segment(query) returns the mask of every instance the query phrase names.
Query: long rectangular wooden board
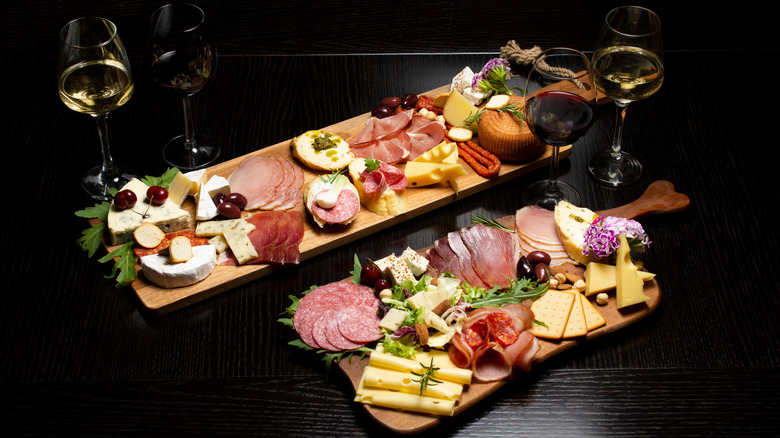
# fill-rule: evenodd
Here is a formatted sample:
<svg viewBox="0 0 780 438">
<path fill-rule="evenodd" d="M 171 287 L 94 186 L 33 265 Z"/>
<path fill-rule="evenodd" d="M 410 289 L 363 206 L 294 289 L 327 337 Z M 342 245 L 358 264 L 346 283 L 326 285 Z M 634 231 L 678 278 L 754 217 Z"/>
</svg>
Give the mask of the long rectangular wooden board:
<svg viewBox="0 0 780 438">
<path fill-rule="evenodd" d="M 464 160 L 459 161 L 469 173 L 458 178 L 459 192 L 455 193 L 448 184 L 408 189 L 409 212 L 398 216 L 378 215 L 363 208 L 353 222 L 346 226 L 328 226 L 321 228 L 311 220 L 302 203 L 295 207 L 306 214 L 304 237 L 300 244 L 301 262 L 381 230 L 444 206 L 455 201 L 494 187 L 549 164 L 552 148 L 548 146 L 544 153 L 532 161 L 521 163 L 503 163 L 499 175 L 488 180 L 474 172 Z M 259 264 L 239 266 L 218 266 L 205 280 L 190 286 L 171 289 L 161 288 L 146 280 L 141 272 L 131 285 L 143 305 L 148 309 L 158 314 L 164 314 L 216 295 L 284 268 L 284 265 Z M 228 177 L 246 157 L 256 155 L 280 157 L 296 162 L 303 168 L 306 183 L 321 175 L 294 160 L 289 144 L 290 139 L 210 167 L 206 172 L 208 176 L 217 175 Z M 353 138 L 362 128 L 369 117 L 368 113 L 319 129 L 337 134 L 347 140 Z M 187 199 L 182 206 L 194 215 L 196 205 L 192 199 Z M 422 94 L 434 96 L 449 89 L 448 84 Z M 560 148 L 560 158 L 570 155 L 572 146 Z"/>
</svg>

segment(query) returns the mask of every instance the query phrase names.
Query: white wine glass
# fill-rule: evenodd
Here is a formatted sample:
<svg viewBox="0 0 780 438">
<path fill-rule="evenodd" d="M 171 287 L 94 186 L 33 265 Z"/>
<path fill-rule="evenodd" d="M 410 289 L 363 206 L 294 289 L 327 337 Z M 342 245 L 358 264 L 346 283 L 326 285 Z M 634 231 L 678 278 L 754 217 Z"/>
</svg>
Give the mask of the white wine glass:
<svg viewBox="0 0 780 438">
<path fill-rule="evenodd" d="M 150 35 L 151 55 L 151 72 L 152 80 L 163 88 L 182 98 L 185 128 L 185 133 L 170 140 L 163 148 L 163 158 L 170 165 L 183 170 L 190 170 L 202 168 L 215 163 L 220 153 L 220 149 L 212 137 L 202 134 L 195 134 L 191 108 L 191 98 L 206 87 L 214 77 L 217 57 L 216 46 L 213 40 L 204 27 L 205 15 L 201 8 L 192 4 L 169 4 L 159 8 L 152 14 Z"/>
<path fill-rule="evenodd" d="M 115 24 L 105 18 L 95 17 L 82 17 L 69 22 L 61 29 L 60 36 L 58 64 L 58 82 L 59 96 L 68 108 L 78 112 L 91 115 L 97 123 L 103 158 L 102 165 L 90 169 L 82 179 L 82 187 L 93 199 L 107 201 L 112 199 L 111 191 L 119 189 L 137 174 L 131 169 L 114 163 L 109 144 L 107 130 L 107 122 L 108 114 L 126 103 L 133 94 L 134 86 L 128 56 L 119 36 Z"/>
<path fill-rule="evenodd" d="M 661 22 L 658 16 L 650 10 L 635 6 L 622 6 L 614 9 L 608 13 L 597 40 L 592 62 L 593 76 L 597 89 L 615 102 L 616 108 L 616 123 L 611 148 L 603 150 L 590 157 L 587 167 L 588 173 L 598 183 L 612 187 L 622 187 L 636 182 L 642 174 L 642 164 L 637 158 L 623 150 L 623 127 L 629 103 L 644 99 L 655 93 L 662 85 L 664 74 Z"/>
<path fill-rule="evenodd" d="M 580 195 L 577 189 L 571 185 L 558 180 L 559 148 L 572 144 L 586 133 L 592 124 L 596 102 L 596 91 L 590 79 L 590 67 L 588 57 L 579 51 L 568 48 L 553 48 L 544 51 L 535 60 L 526 83 L 524 99 L 524 116 L 530 130 L 538 139 L 552 147 L 552 154 L 548 179 L 534 183 L 524 190 L 523 201 L 525 205 L 538 205 L 551 210 L 561 201 L 566 201 L 576 205 L 580 205 Z"/>
</svg>

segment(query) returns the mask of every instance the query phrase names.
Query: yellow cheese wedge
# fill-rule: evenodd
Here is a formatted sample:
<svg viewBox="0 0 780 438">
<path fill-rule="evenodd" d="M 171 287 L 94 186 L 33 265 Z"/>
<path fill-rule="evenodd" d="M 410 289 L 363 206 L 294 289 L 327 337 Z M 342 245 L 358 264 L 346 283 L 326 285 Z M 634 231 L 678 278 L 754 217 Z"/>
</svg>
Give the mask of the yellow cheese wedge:
<svg viewBox="0 0 780 438">
<path fill-rule="evenodd" d="M 476 114 L 479 110 L 456 90 L 452 90 L 442 110 L 442 114 L 446 122 L 455 127 L 459 126 L 465 119 Z"/>
<path fill-rule="evenodd" d="M 620 245 L 617 251 L 617 261 L 616 268 L 617 272 L 616 291 L 616 304 L 617 308 L 622 308 L 647 301 L 650 298 L 644 294 L 643 289 L 644 282 L 637 274 L 637 268 L 632 262 L 630 256 L 630 249 L 625 234 L 620 234 Z"/>
<path fill-rule="evenodd" d="M 585 296 L 591 296 L 601 292 L 605 292 L 616 288 L 617 274 L 616 266 L 596 262 L 592 262 L 587 264 L 585 275 L 586 283 Z M 645 282 L 654 278 L 655 274 L 644 271 L 637 271 L 636 274 Z"/>
<path fill-rule="evenodd" d="M 168 188 L 169 195 L 168 199 L 180 206 L 189 194 L 190 186 L 194 183 L 189 178 L 179 171 L 176 175 L 173 181 Z"/>
<path fill-rule="evenodd" d="M 405 174 L 410 187 L 420 187 L 439 183 L 451 180 L 466 174 L 465 168 L 458 163 L 435 163 L 415 162 L 413 161 L 406 164 Z"/>
<path fill-rule="evenodd" d="M 453 154 L 457 154 L 457 145 L 451 142 L 443 141 L 440 144 L 432 148 L 413 160 L 415 162 L 440 163 L 442 162 Z"/>
</svg>

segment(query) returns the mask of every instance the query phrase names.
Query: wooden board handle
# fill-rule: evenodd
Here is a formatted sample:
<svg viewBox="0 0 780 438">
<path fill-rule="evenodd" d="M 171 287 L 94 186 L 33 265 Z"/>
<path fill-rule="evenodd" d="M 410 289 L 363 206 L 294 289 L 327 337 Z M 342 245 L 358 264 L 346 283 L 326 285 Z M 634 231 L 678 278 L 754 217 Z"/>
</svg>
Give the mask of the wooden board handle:
<svg viewBox="0 0 780 438">
<path fill-rule="evenodd" d="M 611 209 L 595 212 L 602 216 L 610 216 L 623 217 L 629 219 L 636 219 L 641 217 L 655 214 L 680 212 L 686 210 L 690 204 L 690 200 L 687 195 L 676 192 L 672 183 L 665 180 L 658 180 L 651 184 L 637 200 L 622 206 Z"/>
</svg>

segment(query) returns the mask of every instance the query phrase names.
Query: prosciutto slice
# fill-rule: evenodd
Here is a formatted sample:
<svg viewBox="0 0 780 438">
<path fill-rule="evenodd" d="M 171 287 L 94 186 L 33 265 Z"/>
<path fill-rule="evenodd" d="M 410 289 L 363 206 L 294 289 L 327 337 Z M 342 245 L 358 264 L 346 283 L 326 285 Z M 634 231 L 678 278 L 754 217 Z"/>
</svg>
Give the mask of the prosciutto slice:
<svg viewBox="0 0 780 438">
<path fill-rule="evenodd" d="M 519 258 L 519 249 L 514 235 L 503 230 L 481 224 L 476 224 L 466 228 L 452 232 L 435 243 L 431 251 L 426 255 L 433 270 L 439 274 L 449 271 L 456 277 L 467 282 L 473 286 L 489 289 L 494 286 L 507 287 L 510 279 L 515 278 L 517 273 L 517 262 Z"/>
<path fill-rule="evenodd" d="M 445 136 L 446 128 L 442 122 L 429 120 L 424 117 L 413 115 L 413 110 L 406 110 L 389 117 L 383 118 L 370 117 L 359 133 L 349 142 L 352 153 L 359 158 L 372 158 L 391 164 L 407 162 L 416 158 L 425 152 L 439 144 Z"/>
<path fill-rule="evenodd" d="M 304 180 L 303 169 L 286 159 L 277 157 L 251 156 L 242 160 L 237 169 L 227 178 L 232 192 L 239 193 L 247 198 L 246 210 L 263 209 L 261 210 L 289 209 L 301 202 L 301 190 Z"/>
<path fill-rule="evenodd" d="M 304 221 L 303 214 L 299 211 L 263 211 L 244 218 L 256 227 L 248 236 L 258 255 L 258 257 L 245 264 L 273 263 L 278 264 L 298 264 L 300 260 L 300 251 L 299 246 L 304 234 Z M 238 263 L 229 251 L 220 256 L 219 265 L 235 265 Z"/>
<path fill-rule="evenodd" d="M 526 206 L 516 211 L 515 222 L 517 234 L 516 239 L 520 253 L 524 255 L 537 250 L 547 252 L 551 258 L 551 266 L 567 263 L 577 263 L 569 257 L 558 235 L 554 217 L 554 212 L 538 206 Z"/>
</svg>

